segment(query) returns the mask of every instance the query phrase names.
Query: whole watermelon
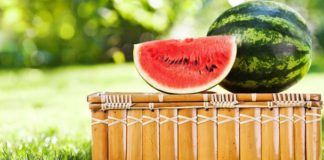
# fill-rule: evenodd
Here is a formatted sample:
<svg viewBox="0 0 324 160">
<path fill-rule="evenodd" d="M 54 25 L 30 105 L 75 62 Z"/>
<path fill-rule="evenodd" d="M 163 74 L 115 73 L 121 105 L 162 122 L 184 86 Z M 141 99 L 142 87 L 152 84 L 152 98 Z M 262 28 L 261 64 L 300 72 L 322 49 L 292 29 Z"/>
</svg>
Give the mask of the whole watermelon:
<svg viewBox="0 0 324 160">
<path fill-rule="evenodd" d="M 311 62 L 311 50 L 312 44 L 311 35 L 304 19 L 297 12 L 285 5 L 276 2 L 268 1 L 249 1 L 226 11 L 216 19 L 210 28 L 207 35 L 236 35 L 238 40 L 237 57 L 234 65 L 228 76 L 222 81 L 221 86 L 232 92 L 280 92 L 290 87 L 298 81 L 308 72 Z"/>
</svg>

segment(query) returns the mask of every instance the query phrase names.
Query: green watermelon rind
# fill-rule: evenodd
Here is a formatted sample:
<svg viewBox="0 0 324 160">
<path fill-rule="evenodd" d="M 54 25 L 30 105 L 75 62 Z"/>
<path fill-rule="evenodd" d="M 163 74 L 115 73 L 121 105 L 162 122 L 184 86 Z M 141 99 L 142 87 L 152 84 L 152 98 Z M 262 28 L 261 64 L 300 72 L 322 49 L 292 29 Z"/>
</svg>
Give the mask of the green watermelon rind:
<svg viewBox="0 0 324 160">
<path fill-rule="evenodd" d="M 237 48 L 236 45 L 236 39 L 233 35 L 232 38 L 233 43 L 232 48 L 231 58 L 228 65 L 220 76 L 212 81 L 202 86 L 187 88 L 172 88 L 159 83 L 159 82 L 153 79 L 144 71 L 139 62 L 140 53 L 139 50 L 142 44 L 146 44 L 144 43 L 136 44 L 135 43 L 133 52 L 134 62 L 137 71 L 144 81 L 146 81 L 149 85 L 158 90 L 164 92 L 168 93 L 183 94 L 197 93 L 200 92 L 205 91 L 214 87 L 220 83 L 229 73 L 231 69 L 234 64 L 236 57 Z"/>
<path fill-rule="evenodd" d="M 280 92 L 288 88 L 296 83 L 308 72 L 311 64 L 311 56 L 310 52 L 312 48 L 312 39 L 311 34 L 307 27 L 306 22 L 300 14 L 291 8 L 283 4 L 271 1 L 250 1 L 242 4 L 226 11 L 217 18 L 211 26 L 207 34 L 209 36 L 222 35 L 226 34 L 236 36 L 239 42 L 237 50 L 237 59 L 230 74 L 219 84 L 224 88 L 232 92 Z"/>
</svg>

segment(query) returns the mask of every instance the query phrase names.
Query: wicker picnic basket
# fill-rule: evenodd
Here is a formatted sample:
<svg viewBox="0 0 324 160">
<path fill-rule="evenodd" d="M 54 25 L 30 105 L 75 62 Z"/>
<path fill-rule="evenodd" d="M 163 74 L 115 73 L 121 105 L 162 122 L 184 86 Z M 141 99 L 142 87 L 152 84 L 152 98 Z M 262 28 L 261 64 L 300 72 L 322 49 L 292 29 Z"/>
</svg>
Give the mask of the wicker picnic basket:
<svg viewBox="0 0 324 160">
<path fill-rule="evenodd" d="M 94 160 L 105 160 L 138 159 L 151 160 L 158 159 L 169 160 L 176 159 L 185 160 L 196 159 L 200 160 L 215 159 L 227 160 L 236 159 L 250 160 L 261 159 L 273 160 L 278 159 L 298 159 L 321 160 L 321 107 L 322 103 L 320 94 L 219 94 L 210 92 L 198 94 L 178 95 L 171 95 L 159 93 L 111 93 L 107 92 L 88 95 L 89 106 L 92 112 L 92 155 Z"/>
</svg>

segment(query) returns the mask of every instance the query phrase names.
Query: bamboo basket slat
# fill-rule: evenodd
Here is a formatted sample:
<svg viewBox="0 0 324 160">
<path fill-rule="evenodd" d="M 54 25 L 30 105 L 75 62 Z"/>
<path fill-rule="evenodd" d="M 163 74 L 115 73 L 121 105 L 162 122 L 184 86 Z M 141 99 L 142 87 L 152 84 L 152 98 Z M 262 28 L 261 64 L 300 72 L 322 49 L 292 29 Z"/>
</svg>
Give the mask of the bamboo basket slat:
<svg viewBox="0 0 324 160">
<path fill-rule="evenodd" d="M 108 113 L 108 117 L 115 118 L 113 119 L 108 120 L 109 127 L 108 134 L 108 144 L 109 160 L 120 159 L 126 159 L 126 122 L 127 114 L 126 110 L 109 110 Z M 117 120 L 121 120 L 122 121 L 117 121 Z"/>
<path fill-rule="evenodd" d="M 219 160 L 238 159 L 239 159 L 239 124 L 235 118 L 239 116 L 239 109 L 219 109 L 218 112 L 218 139 L 218 146 L 217 144 L 218 152 L 218 156 L 217 156 Z M 233 119 L 229 119 L 225 118 L 225 116 L 229 117 L 233 117 Z"/>
<path fill-rule="evenodd" d="M 194 117 L 196 117 L 196 110 L 194 109 L 183 109 L 178 111 L 178 121 L 180 125 L 179 126 L 178 138 L 179 144 L 178 143 L 179 149 L 179 159 L 189 160 L 193 160 L 197 159 L 197 128 L 196 123 L 193 122 L 196 121 Z"/>
<path fill-rule="evenodd" d="M 209 110 L 203 109 L 198 109 L 198 115 L 199 115 L 197 124 L 198 128 L 198 142 L 197 146 L 198 150 L 198 159 L 208 160 L 212 160 L 217 159 L 217 126 L 216 119 L 213 118 L 217 116 L 217 110 L 215 109 L 207 109 Z M 212 121 L 207 119 L 211 119 L 215 121 Z"/>
<path fill-rule="evenodd" d="M 280 119 L 280 136 L 279 134 L 280 140 L 280 150 L 281 156 L 280 154 L 281 159 L 294 159 L 294 136 L 293 132 L 294 128 L 293 121 L 290 121 L 288 117 L 292 117 L 293 115 L 293 108 L 280 108 L 279 111 L 281 116 Z"/>
<path fill-rule="evenodd" d="M 142 158 L 142 124 L 136 119 L 140 119 L 142 115 L 142 110 L 129 110 L 127 114 L 127 159 L 130 160 L 141 160 Z"/>
<path fill-rule="evenodd" d="M 143 160 L 158 160 L 159 158 L 159 125 L 160 124 L 156 123 L 156 118 L 159 117 L 159 111 L 157 110 L 153 111 L 149 110 L 143 110 L 143 133 L 142 139 L 143 137 Z M 149 123 L 152 122 L 154 123 Z"/>
<path fill-rule="evenodd" d="M 107 92 L 88 95 L 89 108 L 92 112 L 92 160 L 107 160 L 124 159 L 135 160 L 139 159 L 150 160 L 191 160 L 219 159 L 217 160 L 238 159 L 246 160 L 255 159 L 275 160 L 280 159 L 310 159 L 318 160 L 322 158 L 321 121 L 321 94 L 291 94 L 287 93 L 279 94 L 220 94 L 209 92 L 199 94 L 173 95 L 158 93 L 118 93 Z"/>
<path fill-rule="evenodd" d="M 262 143 L 261 150 L 262 148 L 262 159 L 267 160 L 278 160 L 280 159 L 279 150 L 279 118 L 275 118 L 279 116 L 279 108 L 267 109 L 269 108 L 265 108 L 261 111 L 263 116 L 262 119 L 262 129 L 261 133 Z"/>
<path fill-rule="evenodd" d="M 92 159 L 97 159 L 104 160 L 108 159 L 108 144 L 107 146 L 108 138 L 108 127 L 106 124 L 102 123 L 100 123 L 98 122 L 100 121 L 92 121 L 92 123 L 97 123 L 99 124 L 94 125 L 92 128 L 92 137 L 93 141 L 92 150 Z M 98 111 L 96 112 L 92 112 L 92 117 L 97 119 L 100 120 L 105 120 L 106 118 L 106 113 L 103 111 Z"/>
<path fill-rule="evenodd" d="M 160 120 L 160 147 L 159 145 L 160 151 L 160 159 L 163 160 L 174 160 L 178 159 L 178 143 L 177 137 L 178 139 L 178 134 L 177 129 L 178 131 L 178 125 L 176 124 L 177 110 L 173 109 L 174 110 L 165 110 L 161 109 L 160 112 L 160 117 L 164 116 Z"/>
<path fill-rule="evenodd" d="M 260 117 L 261 113 L 259 108 L 255 109 L 245 108 L 246 109 L 241 109 L 240 114 L 240 121 L 242 122 L 240 125 L 240 159 L 245 160 L 254 160 L 261 159 L 261 124 L 259 120 L 258 119 L 254 120 L 249 117 Z"/>
<path fill-rule="evenodd" d="M 302 120 L 302 117 L 305 117 L 305 109 L 303 108 L 294 108 L 293 112 L 295 117 L 301 117 L 299 118 L 294 120 L 294 150 L 295 156 L 294 156 L 296 160 L 302 160 L 306 159 L 306 154 L 305 145 L 306 147 L 305 139 L 306 135 L 305 132 L 305 121 Z"/>
<path fill-rule="evenodd" d="M 315 120 L 318 119 L 319 119 L 319 117 L 315 115 L 321 115 L 321 110 L 316 108 L 311 108 L 313 109 L 307 109 L 306 112 L 306 159 L 313 160 L 320 160 L 322 157 L 322 129 L 321 120 L 317 121 Z"/>
</svg>

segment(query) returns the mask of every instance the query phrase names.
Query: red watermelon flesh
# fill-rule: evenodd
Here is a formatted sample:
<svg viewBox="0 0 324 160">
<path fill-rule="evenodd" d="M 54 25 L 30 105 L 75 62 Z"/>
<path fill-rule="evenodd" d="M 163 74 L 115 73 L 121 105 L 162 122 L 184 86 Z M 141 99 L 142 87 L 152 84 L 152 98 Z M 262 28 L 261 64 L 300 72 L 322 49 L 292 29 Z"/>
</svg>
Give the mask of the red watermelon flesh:
<svg viewBox="0 0 324 160">
<path fill-rule="evenodd" d="M 134 45 L 134 62 L 139 73 L 145 81 L 158 90 L 170 93 L 193 93 L 206 90 L 216 85 L 226 77 L 234 63 L 236 55 L 236 48 L 235 37 L 231 36 L 212 36 L 210 37 L 206 37 L 194 39 L 190 38 L 182 40 L 158 40 Z"/>
</svg>

